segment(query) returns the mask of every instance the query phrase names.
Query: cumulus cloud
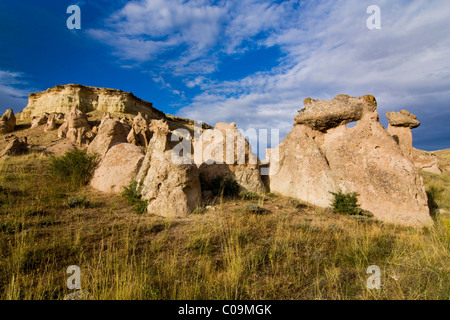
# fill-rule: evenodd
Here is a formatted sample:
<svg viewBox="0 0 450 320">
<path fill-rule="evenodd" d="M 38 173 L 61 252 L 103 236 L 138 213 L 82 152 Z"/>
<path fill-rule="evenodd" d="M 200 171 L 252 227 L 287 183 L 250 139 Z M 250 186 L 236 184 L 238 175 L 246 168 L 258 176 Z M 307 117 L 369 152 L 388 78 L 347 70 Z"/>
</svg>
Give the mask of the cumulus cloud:
<svg viewBox="0 0 450 320">
<path fill-rule="evenodd" d="M 245 0 L 241 1 L 173 0 L 141 0 L 128 3 L 108 19 L 104 30 L 89 30 L 90 35 L 108 44 L 122 60 L 151 64 L 154 72 L 174 77 L 182 78 L 189 100 L 177 114 L 181 116 L 202 120 L 211 124 L 221 121 L 236 122 L 242 128 L 279 128 L 283 137 L 292 127 L 293 117 L 306 97 L 329 99 L 340 93 L 356 96 L 367 94 L 375 95 L 379 103 L 379 110 L 382 115 L 389 110 L 409 109 L 425 120 L 437 110 L 449 118 L 448 100 L 450 88 L 450 3 L 446 0 L 401 0 L 395 1 L 379 0 L 376 4 L 381 7 L 382 30 L 370 30 L 366 27 L 367 9 L 374 2 L 363 0 L 325 0 L 281 1 Z M 276 46 L 281 53 L 272 69 L 225 81 L 214 76 L 214 72 L 228 67 L 222 61 L 227 56 L 243 56 L 249 52 Z M 189 90 L 196 92 L 194 96 L 188 96 Z"/>
</svg>

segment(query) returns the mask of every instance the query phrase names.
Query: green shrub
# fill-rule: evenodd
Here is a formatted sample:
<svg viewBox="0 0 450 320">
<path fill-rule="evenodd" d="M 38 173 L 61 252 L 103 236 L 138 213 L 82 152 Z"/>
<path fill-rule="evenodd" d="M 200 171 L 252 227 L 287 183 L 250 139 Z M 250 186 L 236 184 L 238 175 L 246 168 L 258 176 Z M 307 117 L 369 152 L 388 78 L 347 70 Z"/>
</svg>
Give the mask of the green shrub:
<svg viewBox="0 0 450 320">
<path fill-rule="evenodd" d="M 88 208 L 89 203 L 86 199 L 85 197 L 81 196 L 70 196 L 65 203 L 67 207 L 72 208 L 80 208 L 85 209 L 87 206 Z"/>
<path fill-rule="evenodd" d="M 91 178 L 98 161 L 98 155 L 88 155 L 86 151 L 76 150 L 66 152 L 63 156 L 57 157 L 51 157 L 51 162 L 48 168 L 52 176 L 68 183 L 70 188 L 78 189 L 80 187 L 87 184 Z"/>
<path fill-rule="evenodd" d="M 265 209 L 255 204 L 248 204 L 246 207 L 245 212 L 251 214 L 257 214 L 259 215 L 264 214 L 269 212 Z"/>
<path fill-rule="evenodd" d="M 126 198 L 130 204 L 130 205 L 134 206 L 135 210 L 136 213 L 141 214 L 145 213 L 148 205 L 148 201 L 146 200 L 142 200 L 142 196 L 139 189 L 136 181 L 133 181 L 130 185 L 129 187 L 124 187 L 124 191 L 122 192 L 122 196 Z"/>
<path fill-rule="evenodd" d="M 261 197 L 259 195 L 253 192 L 248 191 L 244 190 L 243 190 L 239 192 L 239 195 L 242 200 L 257 200 Z"/>
<path fill-rule="evenodd" d="M 338 213 L 348 215 L 359 215 L 363 212 L 358 203 L 358 194 L 354 192 L 352 193 L 345 194 L 340 191 L 337 193 L 330 192 L 334 197 L 332 204 L 335 213 Z"/>
</svg>

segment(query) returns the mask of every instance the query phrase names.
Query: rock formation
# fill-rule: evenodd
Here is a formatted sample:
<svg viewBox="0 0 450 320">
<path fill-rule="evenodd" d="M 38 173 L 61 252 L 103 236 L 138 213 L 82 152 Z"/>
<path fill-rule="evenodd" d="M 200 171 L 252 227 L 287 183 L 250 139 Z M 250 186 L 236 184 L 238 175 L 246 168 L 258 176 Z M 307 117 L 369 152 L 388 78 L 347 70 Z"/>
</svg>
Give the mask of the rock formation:
<svg viewBox="0 0 450 320">
<path fill-rule="evenodd" d="M 135 145 L 147 147 L 150 140 L 152 136 L 152 134 L 149 128 L 149 125 L 146 119 L 142 115 L 140 111 L 137 116 L 133 119 L 133 124 L 131 129 L 127 138 L 128 142 Z"/>
<path fill-rule="evenodd" d="M 89 145 L 87 151 L 90 153 L 96 153 L 102 157 L 106 154 L 109 149 L 118 144 L 127 143 L 127 135 L 128 133 L 121 122 L 117 120 L 105 117 L 98 129 L 97 135 Z"/>
<path fill-rule="evenodd" d="M 141 148 L 131 144 L 126 143 L 122 143 L 112 147 L 106 154 L 95 171 L 91 182 L 91 186 L 98 190 L 108 193 L 121 193 L 124 189 L 130 185 L 136 176 L 144 158 L 144 153 Z"/>
<path fill-rule="evenodd" d="M 172 151 L 168 142 L 168 136 L 170 132 L 167 124 L 161 121 L 151 120 L 150 128 L 153 132 L 153 136 L 151 140 L 144 160 L 136 179 L 144 200 L 148 200 L 148 205 L 147 210 L 149 213 L 168 217 L 182 217 L 191 213 L 201 202 L 201 189 L 198 170 L 195 164 L 175 164 L 172 160 Z"/>
<path fill-rule="evenodd" d="M 424 171 L 436 174 L 441 174 L 441 170 L 439 167 L 439 161 L 437 156 L 423 152 L 413 148 L 413 138 L 411 130 L 420 126 L 420 122 L 418 121 L 416 116 L 405 110 L 398 112 L 387 112 L 387 117 L 389 121 L 388 131 L 399 145 L 404 155 L 410 158 L 418 169 L 424 170 Z"/>
<path fill-rule="evenodd" d="M 0 118 L 0 134 L 10 133 L 14 130 L 16 123 L 16 118 L 12 109 L 8 109 Z"/>
<path fill-rule="evenodd" d="M 386 222 L 412 226 L 432 225 L 423 180 L 419 175 L 410 159 L 404 155 L 398 144 L 379 122 L 376 99 L 372 96 L 353 98 L 341 94 L 331 101 L 305 100 L 305 107 L 295 118 L 295 124 L 293 129 L 272 154 L 278 154 L 280 158 L 271 157 L 271 168 L 277 168 L 270 177 L 270 190 L 323 207 L 330 207 L 332 199 L 330 192 L 358 192 L 361 208 L 372 212 L 376 218 Z M 357 125 L 349 129 L 346 124 L 357 121 Z"/>
<path fill-rule="evenodd" d="M 207 130 L 203 132 L 201 146 L 199 141 L 194 146 L 194 150 L 200 149 L 202 151 L 201 155 L 201 159 L 196 159 L 196 162 L 201 164 L 199 168 L 202 179 L 209 181 L 217 177 L 235 180 L 245 190 L 257 193 L 264 193 L 266 189 L 260 175 L 260 171 L 259 162 L 256 155 L 252 151 L 249 143 L 237 128 L 235 123 L 225 124 L 227 123 L 217 123 L 213 130 Z"/>
<path fill-rule="evenodd" d="M 164 113 L 152 107 L 152 104 L 136 97 L 131 93 L 125 92 L 120 90 L 92 87 L 75 84 L 70 84 L 66 85 L 59 85 L 44 91 L 30 94 L 27 107 L 23 110 L 19 118 L 23 120 L 47 113 L 62 113 L 67 114 L 76 107 L 81 111 L 87 113 L 93 111 L 136 114 L 140 111 L 154 119 L 160 119 L 165 117 Z"/>
<path fill-rule="evenodd" d="M 66 119 L 64 124 L 61 125 L 58 131 L 58 137 L 62 138 L 66 137 L 72 142 L 80 146 L 84 145 L 87 141 L 86 133 L 90 130 L 90 126 L 86 114 L 85 114 L 77 108 L 75 108 Z"/>
<path fill-rule="evenodd" d="M 0 155 L 0 156 L 9 155 L 18 155 L 23 154 L 28 152 L 28 148 L 27 137 L 22 138 L 14 137 L 13 137 L 12 141 L 9 143 Z"/>
<path fill-rule="evenodd" d="M 48 120 L 48 114 L 44 114 L 39 116 L 33 117 L 33 118 L 31 122 L 31 128 L 35 128 L 42 125 L 46 124 Z"/>
<path fill-rule="evenodd" d="M 51 131 L 56 130 L 56 120 L 57 114 L 52 113 L 54 114 L 49 115 L 46 125 L 44 129 L 45 132 L 47 132 Z"/>
</svg>

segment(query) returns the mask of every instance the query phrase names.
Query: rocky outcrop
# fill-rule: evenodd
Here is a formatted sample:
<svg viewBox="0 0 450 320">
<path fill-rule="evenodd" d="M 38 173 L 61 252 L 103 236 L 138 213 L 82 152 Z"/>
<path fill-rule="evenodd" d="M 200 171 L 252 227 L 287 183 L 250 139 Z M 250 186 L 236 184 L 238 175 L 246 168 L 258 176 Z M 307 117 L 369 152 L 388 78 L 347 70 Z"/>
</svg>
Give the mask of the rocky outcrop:
<svg viewBox="0 0 450 320">
<path fill-rule="evenodd" d="M 127 135 L 128 133 L 121 122 L 117 120 L 106 117 L 102 122 L 98 129 L 97 135 L 89 145 L 87 149 L 89 153 L 96 153 L 101 157 L 105 156 L 109 149 L 118 144 L 127 143 Z"/>
<path fill-rule="evenodd" d="M 48 117 L 46 125 L 44 129 L 45 132 L 49 132 L 55 130 L 56 130 L 56 126 L 57 114 L 52 114 Z"/>
<path fill-rule="evenodd" d="M 152 136 L 147 120 L 143 117 L 140 111 L 137 116 L 133 119 L 133 123 L 131 129 L 127 138 L 128 142 L 135 145 L 147 147 Z"/>
<path fill-rule="evenodd" d="M 27 137 L 22 138 L 14 137 L 13 135 L 13 138 L 6 147 L 0 155 L 0 156 L 9 155 L 18 155 L 23 154 L 28 152 L 28 148 Z"/>
<path fill-rule="evenodd" d="M 153 119 L 160 119 L 165 117 L 164 113 L 154 108 L 150 102 L 147 102 L 136 97 L 131 93 L 113 89 L 84 86 L 76 84 L 69 84 L 67 85 L 59 85 L 44 91 L 30 94 L 27 107 L 20 113 L 20 119 L 27 119 L 42 115 L 46 113 L 62 113 L 67 114 L 76 107 L 81 111 L 85 113 L 93 111 L 117 113 L 121 113 L 138 114 L 139 111 L 147 115 Z"/>
<path fill-rule="evenodd" d="M 67 138 L 73 143 L 79 146 L 86 144 L 87 140 L 87 134 L 90 130 L 90 126 L 86 114 L 77 108 L 75 108 L 66 118 L 65 123 L 61 125 L 58 131 L 58 138 Z"/>
<path fill-rule="evenodd" d="M 441 174 L 442 172 L 439 166 L 439 161 L 437 156 L 417 150 L 413 148 L 413 138 L 411 130 L 420 126 L 420 122 L 418 121 L 416 116 L 405 110 L 398 112 L 387 112 L 387 117 L 389 121 L 388 131 L 398 144 L 404 155 L 410 158 L 418 169 L 435 174 Z"/>
<path fill-rule="evenodd" d="M 194 145 L 194 150 L 200 149 L 202 151 L 201 155 L 201 159 L 195 159 L 199 163 L 200 176 L 207 182 L 217 177 L 234 180 L 245 190 L 257 193 L 263 193 L 267 190 L 261 178 L 259 162 L 256 155 L 252 151 L 249 143 L 237 128 L 235 123 L 225 124 L 227 123 L 217 123 L 213 130 L 207 130 L 203 132 L 201 141 L 197 141 Z"/>
<path fill-rule="evenodd" d="M 31 128 L 35 128 L 42 125 L 46 124 L 48 120 L 48 114 L 43 114 L 45 115 L 42 115 L 34 117 L 33 118 L 31 122 Z"/>
<path fill-rule="evenodd" d="M 432 224 L 429 212 L 423 180 L 419 175 L 410 159 L 404 155 L 398 144 L 379 122 L 379 116 L 376 110 L 376 99 L 371 96 L 356 98 L 341 95 L 330 101 L 307 100 L 304 109 L 295 117 L 296 122 L 293 129 L 272 154 L 270 167 L 276 168 L 270 177 L 270 187 L 272 192 L 276 192 L 324 207 L 330 206 L 332 199 L 330 192 L 357 192 L 362 209 L 372 212 L 376 218 L 386 222 L 412 226 L 424 226 Z M 345 124 L 356 121 L 358 125 L 349 129 Z M 278 160 L 272 155 L 279 155 Z"/>
<path fill-rule="evenodd" d="M 10 133 L 14 130 L 16 123 L 16 118 L 12 109 L 8 109 L 0 118 L 0 134 Z"/>
<path fill-rule="evenodd" d="M 150 125 L 150 129 L 154 132 L 151 140 L 144 160 L 136 179 L 143 199 L 148 201 L 147 211 L 152 214 L 168 217 L 184 217 L 191 213 L 201 202 L 201 189 L 198 170 L 194 164 L 175 164 L 172 160 L 172 153 L 168 139 L 170 132 L 167 124 L 161 121 L 157 121 L 153 120 Z"/>
<path fill-rule="evenodd" d="M 141 148 L 131 144 L 126 143 L 122 143 L 112 147 L 106 154 L 95 171 L 90 184 L 95 189 L 108 193 L 121 193 L 124 189 L 124 187 L 128 187 L 135 178 L 144 158 L 144 153 Z"/>
</svg>

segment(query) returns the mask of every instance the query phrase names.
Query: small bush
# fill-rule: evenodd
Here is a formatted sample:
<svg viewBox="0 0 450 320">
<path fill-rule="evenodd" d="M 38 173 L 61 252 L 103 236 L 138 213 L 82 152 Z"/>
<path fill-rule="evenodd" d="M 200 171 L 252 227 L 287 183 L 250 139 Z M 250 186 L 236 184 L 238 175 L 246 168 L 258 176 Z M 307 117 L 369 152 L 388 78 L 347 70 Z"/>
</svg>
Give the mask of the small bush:
<svg viewBox="0 0 450 320">
<path fill-rule="evenodd" d="M 334 197 L 332 204 L 335 213 L 338 213 L 348 215 L 360 215 L 362 211 L 358 203 L 358 194 L 354 192 L 354 193 L 343 194 L 341 190 L 337 193 L 330 192 Z"/>
<path fill-rule="evenodd" d="M 239 195 L 242 200 L 258 200 L 260 196 L 257 194 L 256 193 L 244 190 L 240 192 L 239 191 Z"/>
<path fill-rule="evenodd" d="M 257 214 L 259 215 L 264 214 L 268 212 L 267 210 L 257 205 L 253 204 L 248 204 L 246 207 L 245 212 L 251 214 Z"/>
<path fill-rule="evenodd" d="M 77 189 L 82 186 L 87 184 L 91 178 L 98 161 L 98 155 L 88 155 L 86 151 L 76 150 L 66 152 L 63 156 L 57 157 L 51 157 L 51 162 L 48 168 L 52 176 L 56 177 L 69 184 L 71 188 Z"/>
<path fill-rule="evenodd" d="M 289 202 L 297 209 L 303 209 L 307 208 L 307 205 L 300 203 L 298 200 L 294 199 L 289 199 Z"/>
<path fill-rule="evenodd" d="M 136 213 L 141 214 L 145 213 L 148 205 L 148 201 L 146 200 L 142 200 L 142 196 L 139 190 L 138 189 L 137 182 L 133 181 L 130 185 L 129 187 L 124 187 L 124 191 L 122 192 L 122 196 L 126 198 L 130 204 L 134 206 L 135 210 Z"/>
<path fill-rule="evenodd" d="M 89 203 L 86 199 L 85 197 L 81 196 L 70 196 L 65 203 L 67 207 L 72 208 L 80 208 L 85 209 L 87 206 L 88 208 Z"/>
</svg>

